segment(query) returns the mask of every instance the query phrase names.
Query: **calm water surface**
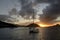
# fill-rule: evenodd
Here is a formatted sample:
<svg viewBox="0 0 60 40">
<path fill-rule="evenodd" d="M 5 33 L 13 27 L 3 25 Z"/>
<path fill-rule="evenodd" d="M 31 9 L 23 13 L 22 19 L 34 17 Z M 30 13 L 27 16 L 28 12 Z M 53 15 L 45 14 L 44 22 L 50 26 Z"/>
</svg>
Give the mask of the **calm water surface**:
<svg viewBox="0 0 60 40">
<path fill-rule="evenodd" d="M 36 33 L 32 34 L 34 33 L 30 34 L 29 32 L 29 28 L 27 27 L 19 27 L 17 28 L 0 28 L 0 40 L 40 40 L 40 32 L 38 33 Z M 40 28 L 39 27 L 39 29 L 40 29 Z"/>
</svg>

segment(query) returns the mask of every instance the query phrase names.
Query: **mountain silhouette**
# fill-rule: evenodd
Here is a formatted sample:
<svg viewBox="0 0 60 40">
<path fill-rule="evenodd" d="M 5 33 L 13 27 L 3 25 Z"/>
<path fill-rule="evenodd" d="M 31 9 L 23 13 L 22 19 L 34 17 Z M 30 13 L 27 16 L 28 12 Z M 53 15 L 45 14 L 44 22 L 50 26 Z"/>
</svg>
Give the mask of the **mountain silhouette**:
<svg viewBox="0 0 60 40">
<path fill-rule="evenodd" d="M 51 26 L 48 27 L 52 28 L 56 27 L 56 28 L 60 27 L 60 25 L 58 24 Z"/>
<path fill-rule="evenodd" d="M 18 27 L 18 25 L 8 23 L 0 21 L 0 28 L 11 27 Z"/>
<path fill-rule="evenodd" d="M 26 26 L 27 27 L 38 27 L 40 26 L 34 23 L 32 23 Z"/>
</svg>

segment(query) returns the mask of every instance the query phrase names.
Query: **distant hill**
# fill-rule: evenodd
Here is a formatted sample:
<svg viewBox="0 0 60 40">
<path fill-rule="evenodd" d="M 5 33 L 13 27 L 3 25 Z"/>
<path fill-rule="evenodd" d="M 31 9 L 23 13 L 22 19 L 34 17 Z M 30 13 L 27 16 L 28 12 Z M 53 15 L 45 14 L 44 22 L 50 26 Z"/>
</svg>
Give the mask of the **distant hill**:
<svg viewBox="0 0 60 40">
<path fill-rule="evenodd" d="M 32 23 L 26 26 L 27 27 L 38 27 L 40 26 L 34 23 Z"/>
<path fill-rule="evenodd" d="M 60 27 L 60 25 L 59 24 L 57 24 L 55 25 L 50 27 Z"/>
<path fill-rule="evenodd" d="M 48 28 L 52 28 L 56 27 L 56 28 L 60 27 L 60 25 L 58 24 L 55 25 L 47 27 Z"/>
<path fill-rule="evenodd" d="M 0 28 L 4 28 L 7 27 L 11 28 L 16 27 L 38 27 L 40 26 L 34 23 L 32 23 L 26 26 L 14 24 L 8 23 L 1 21 L 0 22 Z"/>
<path fill-rule="evenodd" d="M 18 25 L 7 23 L 0 21 L 0 28 L 11 27 L 18 27 L 20 25 Z"/>
<path fill-rule="evenodd" d="M 11 28 L 16 27 L 40 27 L 40 26 L 34 23 L 32 23 L 28 25 L 27 26 L 14 24 L 8 23 L 1 21 L 0 22 L 0 28 L 4 28 L 7 27 Z M 60 27 L 60 25 L 59 24 L 52 26 L 46 28 L 55 28 L 56 26 L 56 28 Z"/>
</svg>

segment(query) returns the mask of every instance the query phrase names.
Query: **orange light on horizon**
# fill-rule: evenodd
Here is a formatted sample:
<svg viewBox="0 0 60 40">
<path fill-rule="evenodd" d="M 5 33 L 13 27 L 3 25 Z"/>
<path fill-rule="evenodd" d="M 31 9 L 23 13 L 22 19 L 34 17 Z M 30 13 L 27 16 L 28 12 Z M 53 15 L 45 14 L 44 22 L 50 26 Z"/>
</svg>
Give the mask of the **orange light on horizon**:
<svg viewBox="0 0 60 40">
<path fill-rule="evenodd" d="M 41 24 L 37 24 L 41 27 L 49 27 L 53 25 L 51 25 Z"/>
<path fill-rule="evenodd" d="M 54 25 L 59 24 L 60 22 L 58 23 L 50 24 L 46 24 L 39 22 L 37 23 L 35 24 L 37 24 L 41 27 L 50 27 Z"/>
</svg>

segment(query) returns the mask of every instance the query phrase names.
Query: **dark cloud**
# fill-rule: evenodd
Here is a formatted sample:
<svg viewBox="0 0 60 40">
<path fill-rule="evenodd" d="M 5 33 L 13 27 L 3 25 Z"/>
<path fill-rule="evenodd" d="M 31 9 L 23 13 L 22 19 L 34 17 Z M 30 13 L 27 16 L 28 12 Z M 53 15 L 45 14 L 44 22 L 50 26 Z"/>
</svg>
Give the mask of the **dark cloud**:
<svg viewBox="0 0 60 40">
<path fill-rule="evenodd" d="M 9 11 L 9 15 L 0 15 L 0 21 L 7 22 L 7 23 L 14 23 L 14 22 L 17 22 L 20 21 L 17 19 L 19 15 L 17 16 L 18 13 L 17 12 L 16 8 L 13 8 L 11 11 Z M 14 17 L 17 16 L 17 18 Z M 12 15 L 15 15 L 15 16 Z"/>
<path fill-rule="evenodd" d="M 4 21 L 9 22 L 15 21 L 10 19 L 14 19 L 12 17 L 5 15 L 0 15 L 0 21 Z"/>
<path fill-rule="evenodd" d="M 36 0 L 37 3 L 49 3 L 55 1 L 53 0 Z"/>
<path fill-rule="evenodd" d="M 48 2 L 48 0 L 36 0 L 38 4 L 39 3 Z"/>
<path fill-rule="evenodd" d="M 35 16 L 36 14 L 36 13 L 34 9 L 33 8 L 34 3 L 35 4 L 34 0 L 19 0 L 21 4 L 21 11 L 20 9 L 19 13 L 22 17 L 26 19 L 33 18 L 33 13 L 34 15 Z M 34 18 L 35 18 L 35 17 L 34 17 Z"/>
<path fill-rule="evenodd" d="M 23 18 L 27 19 L 31 18 L 35 18 L 36 14 L 37 14 L 35 10 L 34 11 L 33 6 L 38 5 L 36 4 L 41 3 L 46 2 L 44 3 L 48 2 L 48 3 L 52 1 L 53 0 L 19 0 L 19 1 L 21 5 L 21 11 L 20 9 L 19 13 Z M 33 16 L 33 14 L 34 14 L 34 15 Z"/>
<path fill-rule="evenodd" d="M 36 0 L 37 3 L 55 3 L 53 2 L 58 0 L 55 0 Z M 60 0 L 57 1 L 59 1 L 60 3 Z"/>
<path fill-rule="evenodd" d="M 13 15 L 17 15 L 18 13 L 17 14 L 17 9 L 16 8 L 12 8 L 10 12 L 9 10 L 9 14 L 10 16 Z"/>
<path fill-rule="evenodd" d="M 58 19 L 56 18 L 60 16 L 60 0 L 52 0 L 54 1 L 50 2 L 50 6 L 47 6 L 44 10 L 43 8 L 43 13 L 44 14 L 40 15 L 40 18 L 41 22 L 46 23 L 51 23 L 56 19 Z"/>
<path fill-rule="evenodd" d="M 47 1 L 48 0 L 19 0 L 19 2 L 21 5 L 21 10 L 19 12 L 20 16 L 26 19 L 31 19 L 29 18 L 35 19 L 37 13 L 36 12 L 33 8 L 33 7 L 39 3 Z"/>
</svg>

